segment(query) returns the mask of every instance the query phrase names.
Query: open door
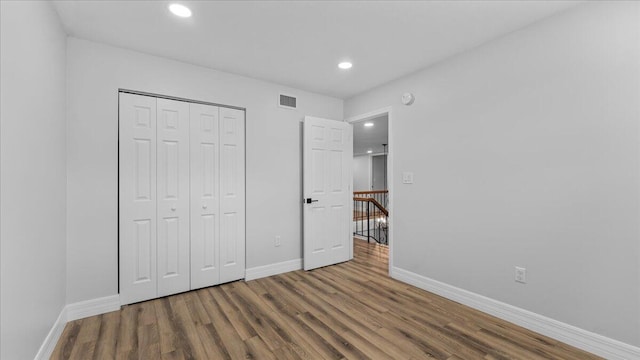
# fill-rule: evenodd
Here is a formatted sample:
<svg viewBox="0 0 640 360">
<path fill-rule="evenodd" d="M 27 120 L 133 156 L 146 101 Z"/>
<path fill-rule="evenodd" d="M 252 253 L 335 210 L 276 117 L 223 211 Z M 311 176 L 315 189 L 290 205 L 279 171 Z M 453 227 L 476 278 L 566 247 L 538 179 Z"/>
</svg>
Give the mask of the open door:
<svg viewBox="0 0 640 360">
<path fill-rule="evenodd" d="M 350 260 L 352 256 L 352 236 L 351 232 L 352 212 L 352 187 L 353 133 L 351 123 L 317 118 L 307 116 L 304 121 L 303 140 L 303 238 L 304 269 L 309 270 Z"/>
</svg>

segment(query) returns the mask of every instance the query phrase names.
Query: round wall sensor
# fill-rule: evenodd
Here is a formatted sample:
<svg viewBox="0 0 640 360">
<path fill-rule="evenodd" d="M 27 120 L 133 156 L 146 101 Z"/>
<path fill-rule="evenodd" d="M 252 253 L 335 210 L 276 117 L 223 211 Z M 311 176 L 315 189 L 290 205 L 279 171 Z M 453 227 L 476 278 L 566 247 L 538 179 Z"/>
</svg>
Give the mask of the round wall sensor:
<svg viewBox="0 0 640 360">
<path fill-rule="evenodd" d="M 405 105 L 411 105 L 415 101 L 415 97 L 412 93 L 408 92 L 402 95 L 402 103 Z"/>
</svg>

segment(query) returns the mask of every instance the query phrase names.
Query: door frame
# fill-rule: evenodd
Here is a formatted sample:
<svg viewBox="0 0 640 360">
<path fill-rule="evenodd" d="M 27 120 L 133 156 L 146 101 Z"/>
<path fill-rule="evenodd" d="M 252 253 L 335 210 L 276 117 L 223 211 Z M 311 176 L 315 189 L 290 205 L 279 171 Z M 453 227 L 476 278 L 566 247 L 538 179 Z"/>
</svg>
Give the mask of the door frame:
<svg viewBox="0 0 640 360">
<path fill-rule="evenodd" d="M 388 207 L 389 215 L 388 222 L 389 226 L 388 241 L 389 252 L 388 253 L 388 272 L 389 276 L 392 276 L 393 263 L 394 226 L 393 221 L 394 217 L 393 204 L 393 193 L 393 165 L 394 163 L 392 134 L 393 114 L 392 106 L 387 107 L 381 108 L 368 112 L 346 118 L 344 121 L 351 124 L 372 119 L 386 114 L 388 117 L 388 124 L 387 128 L 388 134 L 387 161 L 387 187 L 389 192 L 388 195 Z M 351 232 L 353 235 L 353 221 L 350 221 L 351 225 Z M 353 257 L 353 246 L 351 246 L 351 257 Z M 353 209 L 351 215 L 351 219 L 353 216 Z"/>
</svg>

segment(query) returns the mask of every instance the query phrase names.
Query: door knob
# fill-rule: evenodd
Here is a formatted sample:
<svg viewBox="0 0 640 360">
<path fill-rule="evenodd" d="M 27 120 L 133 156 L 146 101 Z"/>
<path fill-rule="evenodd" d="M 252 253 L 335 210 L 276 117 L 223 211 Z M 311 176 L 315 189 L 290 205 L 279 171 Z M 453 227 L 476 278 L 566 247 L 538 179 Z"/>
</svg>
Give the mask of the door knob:
<svg viewBox="0 0 640 360">
<path fill-rule="evenodd" d="M 176 207 L 174 206 L 172 206 L 171 209 L 171 211 L 176 211 Z"/>
<path fill-rule="evenodd" d="M 306 198 L 306 201 L 304 201 L 308 204 L 315 202 L 318 202 L 317 198 L 316 200 L 314 200 L 311 198 Z"/>
<path fill-rule="evenodd" d="M 206 203 L 205 205 L 204 203 L 202 206 L 203 209 L 206 209 L 207 207 Z"/>
</svg>

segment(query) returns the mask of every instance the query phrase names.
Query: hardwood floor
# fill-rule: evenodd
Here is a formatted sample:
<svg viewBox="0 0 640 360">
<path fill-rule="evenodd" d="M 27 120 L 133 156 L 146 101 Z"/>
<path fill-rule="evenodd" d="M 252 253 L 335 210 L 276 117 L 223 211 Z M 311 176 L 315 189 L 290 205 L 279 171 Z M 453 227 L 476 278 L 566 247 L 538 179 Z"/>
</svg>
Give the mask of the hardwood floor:
<svg viewBox="0 0 640 360">
<path fill-rule="evenodd" d="M 599 359 L 596 356 L 392 279 L 387 276 L 387 247 L 355 240 L 354 261 L 306 272 L 298 271 L 247 282 L 240 281 L 127 306 L 118 311 L 67 323 L 51 359 L 347 359 Z"/>
</svg>

